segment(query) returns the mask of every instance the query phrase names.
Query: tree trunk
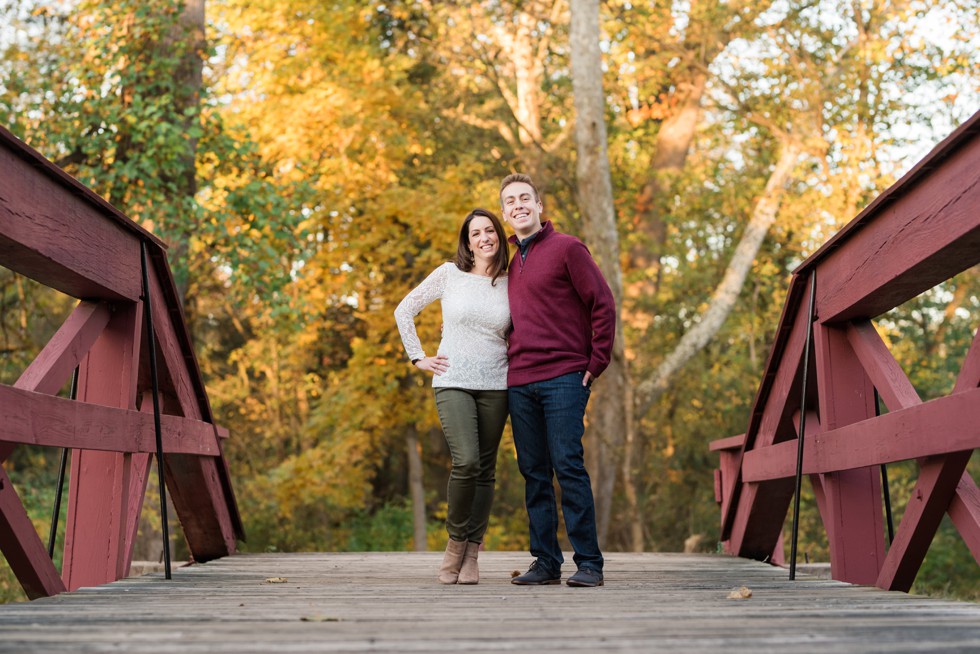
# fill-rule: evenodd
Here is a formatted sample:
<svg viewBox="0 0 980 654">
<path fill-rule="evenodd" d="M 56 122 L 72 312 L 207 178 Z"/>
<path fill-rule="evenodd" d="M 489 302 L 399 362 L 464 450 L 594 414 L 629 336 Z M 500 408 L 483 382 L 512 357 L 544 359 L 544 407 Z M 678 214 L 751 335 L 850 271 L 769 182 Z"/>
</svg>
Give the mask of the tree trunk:
<svg viewBox="0 0 980 654">
<path fill-rule="evenodd" d="M 662 276 L 661 257 L 666 240 L 667 230 L 662 208 L 663 196 L 671 189 L 675 177 L 682 172 L 695 135 L 701 112 L 701 102 L 708 78 L 702 72 L 691 72 L 689 79 L 682 80 L 676 85 L 677 109 L 662 122 L 656 138 L 655 151 L 648 177 L 637 199 L 632 230 L 640 236 L 630 253 L 628 266 L 630 270 L 641 270 L 645 273 L 625 291 L 633 299 L 643 297 L 654 300 L 659 289 Z M 633 474 L 634 463 L 641 455 L 641 446 L 636 437 L 637 426 L 631 418 L 627 424 L 622 468 L 625 498 L 630 525 L 629 536 L 629 550 L 643 551 L 645 545 L 643 531 L 644 518 Z M 626 384 L 632 390 L 631 379 Z"/>
<path fill-rule="evenodd" d="M 663 195 L 672 187 L 674 179 L 683 169 L 695 135 L 701 112 L 700 105 L 708 77 L 702 72 L 690 72 L 690 78 L 679 80 L 674 96 L 677 100 L 677 109 L 662 122 L 656 138 L 655 150 L 647 180 L 637 198 L 633 229 L 640 237 L 630 251 L 630 269 L 641 270 L 646 274 L 628 290 L 631 296 L 654 298 L 659 288 L 661 273 L 660 261 L 666 238 L 666 226 L 662 211 Z"/>
<path fill-rule="evenodd" d="M 622 278 L 619 257 L 620 252 L 607 147 L 599 27 L 599 0 L 572 0 L 570 40 L 572 81 L 576 114 L 577 166 L 577 198 L 587 239 L 615 298 L 618 313 L 622 303 Z M 616 337 L 611 362 L 597 385 L 590 418 L 590 434 L 593 486 L 596 496 L 596 517 L 600 543 L 605 543 L 611 516 L 613 493 L 631 407 L 622 322 L 617 315 Z"/>
<path fill-rule="evenodd" d="M 541 87 L 543 72 L 542 62 L 536 57 L 534 30 L 536 25 L 537 17 L 526 11 L 519 11 L 515 17 L 517 28 L 507 43 L 510 57 L 513 63 L 516 83 L 516 95 L 513 99 L 512 111 L 518 123 L 518 140 L 522 149 L 521 158 L 527 172 L 535 179 L 543 177 L 544 170 L 543 163 L 541 120 Z"/>
<path fill-rule="evenodd" d="M 182 200 L 193 202 L 198 189 L 196 173 L 196 158 L 198 138 L 191 135 L 190 128 L 200 120 L 198 112 L 203 82 L 203 58 L 206 44 L 205 35 L 205 0 L 184 0 L 182 14 L 178 23 L 175 39 L 182 42 L 182 56 L 176 71 L 178 93 L 174 103 L 184 117 L 183 130 L 188 135 L 185 149 L 181 156 L 182 173 L 175 184 Z M 194 229 L 185 221 L 182 231 L 175 241 L 170 243 L 170 257 L 174 272 L 178 294 L 189 320 L 193 320 L 192 303 L 187 298 L 189 283 L 189 242 Z"/>
<path fill-rule="evenodd" d="M 689 5 L 687 15 L 690 22 L 678 47 L 688 65 L 678 66 L 670 87 L 674 89 L 669 102 L 674 111 L 662 121 L 657 134 L 654 153 L 647 180 L 638 196 L 632 221 L 632 231 L 639 237 L 630 251 L 626 270 L 644 272 L 624 290 L 631 300 L 642 298 L 654 301 L 659 290 L 662 277 L 661 259 L 667 237 L 667 226 L 663 210 L 676 178 L 683 170 L 701 117 L 701 103 L 708 80 L 707 71 L 712 61 L 733 40 L 753 30 L 754 19 L 772 4 L 769 0 L 751 3 L 739 2 L 722 6 L 707 0 L 693 0 Z M 633 551 L 643 551 L 643 521 L 638 493 L 633 482 L 633 462 L 643 457 L 642 442 L 636 439 L 638 425 L 631 422 L 628 429 L 623 466 L 625 493 L 631 526 L 630 547 Z M 731 20 L 737 13 L 739 19 L 736 23 Z"/>
<path fill-rule="evenodd" d="M 715 290 L 708 307 L 697 324 L 685 333 L 674 350 L 668 355 L 652 375 L 636 387 L 636 418 L 641 419 L 671 384 L 674 374 L 707 345 L 720 329 L 734 306 L 752 264 L 770 227 L 775 220 L 784 186 L 789 178 L 801 152 L 800 146 L 794 143 L 783 142 L 779 159 L 768 180 L 763 194 L 756 204 L 751 218 L 736 248 L 722 280 Z"/>
<path fill-rule="evenodd" d="M 406 449 L 409 473 L 408 483 L 412 503 L 413 515 L 413 542 L 415 551 L 427 551 L 426 511 L 425 506 L 425 495 L 423 483 L 422 462 L 417 429 L 412 425 L 407 428 L 406 437 Z"/>
</svg>

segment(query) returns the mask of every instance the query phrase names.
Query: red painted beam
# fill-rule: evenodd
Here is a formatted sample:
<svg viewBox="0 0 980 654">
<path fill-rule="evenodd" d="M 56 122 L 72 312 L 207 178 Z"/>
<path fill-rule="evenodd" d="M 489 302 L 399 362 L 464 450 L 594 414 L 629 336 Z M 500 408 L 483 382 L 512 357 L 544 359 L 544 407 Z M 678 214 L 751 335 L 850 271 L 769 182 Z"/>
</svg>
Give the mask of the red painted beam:
<svg viewBox="0 0 980 654">
<path fill-rule="evenodd" d="M 74 369 L 96 341 L 109 321 L 111 310 L 107 304 L 82 301 L 75 308 L 61 327 L 22 374 L 14 385 L 16 388 L 48 394 L 56 394 L 69 378 Z"/>
<path fill-rule="evenodd" d="M 0 217 L 0 258 L 4 266 L 76 298 L 135 301 L 141 295 L 139 241 L 119 224 L 105 220 L 103 212 L 78 194 L 67 193 L 60 183 L 37 168 L 20 165 L 19 156 L 5 148 L 0 150 Z"/>
<path fill-rule="evenodd" d="M 62 593 L 66 588 L 38 535 L 30 518 L 27 514 L 4 469 L 0 465 L 0 550 L 30 599 Z"/>
<path fill-rule="evenodd" d="M 784 505 L 781 493 L 759 494 L 752 490 L 752 498 L 748 503 L 742 502 L 740 496 L 744 486 L 742 479 L 743 459 L 746 453 L 758 446 L 772 445 L 775 438 L 775 427 L 780 421 L 773 421 L 772 416 L 777 414 L 781 417 L 789 411 L 790 393 L 801 374 L 804 345 L 808 328 L 806 311 L 801 305 L 801 300 L 809 286 L 807 281 L 794 275 L 791 281 L 790 292 L 784 307 L 776 340 L 766 365 L 765 374 L 756 396 L 742 447 L 734 463 L 735 473 L 728 482 L 723 494 L 721 540 L 732 541 L 732 547 L 737 550 L 745 529 L 768 519 L 777 520 L 781 526 L 788 504 Z M 765 503 L 771 498 L 772 507 L 752 510 L 753 518 L 743 516 L 739 521 L 739 537 L 732 536 L 739 507 L 754 506 L 757 501 Z"/>
<path fill-rule="evenodd" d="M 886 406 L 892 411 L 920 404 L 921 400 L 916 390 L 869 320 L 859 320 L 849 325 L 847 329 L 847 337 L 864 370 L 872 380 Z"/>
<path fill-rule="evenodd" d="M 879 469 L 866 467 L 854 469 L 839 467 L 823 476 L 822 485 L 826 500 L 825 526 L 827 530 L 832 578 L 850 583 L 869 584 L 874 582 L 885 554 L 882 502 Z M 829 431 L 873 417 L 875 413 L 873 385 L 848 341 L 846 329 L 819 323 L 814 327 L 814 344 L 819 412 L 822 429 Z M 823 281 L 818 274 L 818 294 Z"/>
<path fill-rule="evenodd" d="M 171 415 L 162 416 L 166 477 L 194 557 L 202 561 L 234 552 L 236 536 L 245 538 L 220 440 L 228 435 L 215 424 L 166 259 L 164 244 L 4 129 L 0 128 L 0 257 L 5 266 L 63 292 L 85 300 L 13 387 L 0 386 L 0 409 L 5 420 L 0 426 L 0 462 L 16 441 L 73 448 L 62 589 L 103 583 L 125 575 L 129 566 L 136 523 L 146 486 L 150 453 L 155 450 L 152 416 L 136 412 L 135 398 L 149 388 L 140 299 L 142 295 L 140 242 L 149 243 L 151 288 L 162 371 L 161 388 Z M 79 400 L 75 402 L 49 397 L 63 385 L 76 363 L 80 366 Z M 113 302 L 112 311 L 94 306 L 97 300 Z M 13 541 L 2 545 L 14 552 L 21 545 Z M 28 576 L 42 569 L 31 561 Z"/>
<path fill-rule="evenodd" d="M 980 385 L 980 327 L 975 333 L 970 347 L 964 359 L 954 387 L 953 393 L 959 392 L 979 387 Z"/>
<path fill-rule="evenodd" d="M 81 359 L 95 342 L 109 320 L 110 312 L 107 305 L 82 301 L 74 310 L 65 322 L 14 384 L 15 388 L 49 394 L 57 393 Z M 0 464 L 8 458 L 14 446 L 9 443 L 0 443 Z"/>
<path fill-rule="evenodd" d="M 161 384 L 172 390 L 177 401 L 176 405 L 168 406 L 169 413 L 185 416 L 199 420 L 203 420 L 203 412 L 199 402 L 193 377 L 188 366 L 187 356 L 182 346 L 177 332 L 178 328 L 174 323 L 163 293 L 163 289 L 156 271 L 151 268 L 149 272 L 150 290 L 154 323 L 154 330 L 158 351 L 163 356 L 158 356 L 158 366 Z"/>
<path fill-rule="evenodd" d="M 804 443 L 803 474 L 826 473 L 958 452 L 980 447 L 980 389 L 973 389 L 937 399 L 912 407 L 807 437 Z M 747 452 L 743 460 L 742 476 L 745 482 L 759 482 L 794 477 L 798 444 L 793 441 L 760 448 Z"/>
<path fill-rule="evenodd" d="M 977 517 L 973 511 L 976 501 L 976 485 L 965 470 L 972 453 L 972 449 L 943 456 L 920 460 L 920 472 L 884 566 L 877 580 L 877 586 L 887 589 L 909 591 L 946 510 L 957 515 L 954 523 L 973 552 L 978 548 Z M 976 365 L 977 341 L 976 336 L 961 368 L 952 397 L 961 397 L 969 392 L 978 393 Z"/>
<path fill-rule="evenodd" d="M 957 485 L 956 492 L 950 503 L 948 512 L 956 528 L 963 538 L 978 564 L 980 564 L 980 491 L 969 473 L 963 473 Z M 963 361 L 953 392 L 958 393 L 977 388 L 980 384 L 980 327 L 975 334 L 969 350 Z"/>
<path fill-rule="evenodd" d="M 980 566 L 980 490 L 968 473 L 962 476 L 957 486 L 956 493 L 949 505 L 948 512 L 956 528 L 963 538 L 978 564 Z"/>
<path fill-rule="evenodd" d="M 956 493 L 956 486 L 964 472 L 972 451 L 966 451 L 920 463 L 920 472 L 885 560 L 875 583 L 878 587 L 890 590 L 908 591 L 913 583 L 943 517 Z"/>
<path fill-rule="evenodd" d="M 740 450 L 744 444 L 745 440 L 745 434 L 738 435 L 712 441 L 709 445 L 709 451 Z"/>
<path fill-rule="evenodd" d="M 791 346 L 802 309 L 803 279 L 817 272 L 815 347 L 817 385 L 805 402 L 810 409 L 818 400 L 823 432 L 806 436 L 803 467 L 813 482 L 831 546 L 835 579 L 899 588 L 911 582 L 944 510 L 956 515 L 954 522 L 980 563 L 980 490 L 963 470 L 972 450 L 980 446 L 980 333 L 976 335 L 952 395 L 924 404 L 867 320 L 906 301 L 980 261 L 980 188 L 975 171 L 980 170 L 980 111 L 794 271 L 786 304 L 753 407 L 734 475 L 729 481 L 722 470 L 722 541 L 736 554 L 760 559 L 784 518 L 796 465 L 797 440 L 785 424 L 793 393 L 799 389 L 799 349 Z M 879 463 L 920 458 L 922 473 L 886 565 L 881 522 Z M 876 386 L 891 413 L 875 419 L 872 388 Z M 728 456 L 727 443 L 717 442 L 723 458 Z"/>
<path fill-rule="evenodd" d="M 122 571 L 121 576 L 128 576 L 131 568 L 135 541 L 138 534 L 139 520 L 143 506 L 153 461 L 153 455 L 146 453 L 139 453 L 132 456 L 126 467 L 129 471 L 128 488 L 128 495 L 131 499 L 127 507 L 127 512 L 125 517 L 124 544 L 123 550 L 125 554 L 121 567 Z M 153 405 L 151 392 L 147 391 L 144 395 L 141 405 L 141 412 L 153 415 Z M 165 410 L 161 400 L 161 410 Z"/>
<path fill-rule="evenodd" d="M 948 156 L 943 162 L 886 204 L 881 204 L 873 214 L 864 218 L 860 229 L 850 231 L 845 239 L 838 240 L 833 248 L 824 252 L 817 263 L 820 282 L 817 299 L 821 320 L 831 322 L 874 317 L 891 309 L 980 262 L 980 213 L 975 210 L 980 204 L 980 186 L 977 182 L 977 172 L 980 168 L 980 139 L 974 137 Z"/>
<path fill-rule="evenodd" d="M 167 478 L 167 488 L 179 518 L 190 550 L 195 559 L 202 562 L 236 552 L 236 538 L 245 538 L 225 461 L 204 460 L 175 454 L 166 458 L 165 474 Z M 180 317 L 168 309 L 158 271 L 151 269 L 150 280 L 154 325 L 158 348 L 162 355 L 158 360 L 162 385 L 173 390 L 177 403 L 173 411 L 195 419 L 210 418 L 210 408 L 199 397 L 191 371 L 196 369 L 196 362 L 185 355 L 175 319 Z M 220 443 L 217 437 L 217 428 L 212 425 L 212 437 L 220 453 Z"/>
<path fill-rule="evenodd" d="M 121 453 L 81 449 L 78 442 L 72 452 L 69 480 L 69 499 L 65 532 L 65 549 L 63 575 L 68 590 L 106 583 L 119 578 L 122 562 L 128 557 L 124 549 L 125 519 L 131 499 L 128 494 L 131 458 Z M 142 313 L 140 303 L 121 303 L 116 306 L 108 325 L 79 367 L 78 400 L 71 404 L 78 406 L 85 404 L 135 411 L 138 357 L 143 330 Z"/>
<path fill-rule="evenodd" d="M 178 514 L 188 546 L 195 561 L 204 562 L 231 554 L 236 551 L 236 534 L 228 508 L 227 498 L 221 481 L 219 467 L 224 465 L 223 459 L 175 455 L 168 455 L 165 459 L 165 473 L 168 491 Z"/>
<path fill-rule="evenodd" d="M 21 390 L 0 384 L 0 405 L 4 418 L 0 425 L 0 442 L 113 452 L 140 453 L 152 453 L 156 452 L 154 423 L 152 413 L 116 408 Z M 214 457 L 220 453 L 213 425 L 198 420 L 163 414 L 161 418 L 164 452 L 171 453 Z"/>
</svg>

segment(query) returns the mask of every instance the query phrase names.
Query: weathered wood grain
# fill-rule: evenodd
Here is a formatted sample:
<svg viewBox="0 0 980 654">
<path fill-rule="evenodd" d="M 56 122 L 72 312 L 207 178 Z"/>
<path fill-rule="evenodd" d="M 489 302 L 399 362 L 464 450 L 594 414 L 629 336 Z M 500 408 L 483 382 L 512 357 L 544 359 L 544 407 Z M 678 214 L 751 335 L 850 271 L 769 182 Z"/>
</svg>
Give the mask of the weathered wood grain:
<svg viewBox="0 0 980 654">
<path fill-rule="evenodd" d="M 846 470 L 980 448 L 980 388 L 935 399 L 925 403 L 829 431 L 810 435 L 810 429 L 804 442 L 803 474 L 825 473 L 835 470 Z M 743 479 L 748 482 L 790 477 L 795 474 L 797 442 L 791 441 L 756 449 L 745 454 L 742 472 Z"/>
<path fill-rule="evenodd" d="M 255 652 L 596 652 L 601 651 L 638 652 L 877 652 L 976 651 L 980 646 L 980 605 L 929 599 L 805 577 L 789 582 L 786 571 L 757 562 L 716 555 L 648 554 L 609 554 L 606 566 L 607 586 L 591 589 L 562 586 L 518 587 L 509 583 L 511 571 L 525 568 L 530 558 L 524 553 L 486 552 L 481 555 L 481 583 L 475 586 L 441 586 L 434 581 L 440 553 L 339 553 L 235 556 L 176 570 L 170 583 L 157 574 L 17 605 L 0 606 L 0 652 L 250 653 Z M 751 599 L 727 600 L 730 590 L 743 586 L 752 589 Z M 273 577 L 286 578 L 286 583 L 267 583 Z"/>
<path fill-rule="evenodd" d="M 196 560 L 205 561 L 232 553 L 236 547 L 236 534 L 244 539 L 243 530 L 237 534 L 233 516 L 237 515 L 230 484 L 222 485 L 224 464 L 216 459 L 207 459 L 176 453 L 165 458 L 167 486 L 189 547 Z M 204 393 L 199 398 L 195 383 L 196 364 L 181 347 L 179 330 L 184 328 L 179 314 L 171 312 L 165 299 L 162 279 L 151 266 L 149 272 L 155 336 L 158 348 L 162 355 L 158 360 L 162 387 L 170 391 L 176 399 L 166 412 L 201 421 L 211 419 Z M 217 432 L 212 425 L 212 436 L 206 440 L 214 445 L 216 454 L 220 454 Z"/>
<path fill-rule="evenodd" d="M 9 483 L 0 503 L 0 548 L 29 593 L 58 591 L 120 578 L 127 572 L 150 459 L 147 453 L 154 451 L 153 417 L 136 411 L 135 399 L 152 386 L 147 363 L 149 350 L 144 337 L 142 263 L 148 246 L 150 282 L 162 365 L 161 393 L 172 414 L 161 417 L 168 483 L 195 559 L 204 560 L 235 551 L 236 539 L 245 539 L 228 470 L 181 308 L 181 301 L 167 262 L 164 244 L 0 125 L 0 263 L 83 302 L 14 386 L 0 386 L 0 464 L 18 442 L 72 448 L 63 574 L 65 585 L 36 582 L 53 571 L 49 557 L 23 554 L 32 548 L 41 551 L 35 530 Z M 77 363 L 79 371 L 77 403 L 47 397 L 62 386 Z M 20 566 L 42 566 L 36 569 L 18 570 Z"/>
<path fill-rule="evenodd" d="M 44 284 L 80 299 L 135 300 L 140 294 L 139 260 L 139 241 L 121 225 L 104 219 L 104 213 L 85 198 L 69 192 L 57 181 L 35 168 L 19 165 L 20 160 L 16 153 L 0 147 L 0 212 L 0 254 L 5 266 Z"/>
<path fill-rule="evenodd" d="M 83 301 L 78 304 L 66 321 L 17 380 L 14 387 L 19 389 L 48 394 L 56 394 L 78 363 L 95 341 L 109 319 L 110 311 L 106 303 L 92 303 Z M 13 443 L 0 443 L 0 463 L 6 461 L 15 447 Z"/>
<path fill-rule="evenodd" d="M 782 524 L 788 510 L 794 490 L 793 480 L 776 478 L 760 483 L 743 485 L 743 458 L 753 450 L 795 437 L 796 429 L 792 421 L 793 409 L 798 406 L 798 398 L 792 397 L 802 378 L 802 363 L 807 333 L 810 328 L 805 310 L 797 310 L 795 314 L 789 314 L 791 301 L 787 300 L 779 341 L 782 345 L 777 362 L 772 360 L 774 353 L 770 353 L 770 364 L 779 367 L 767 368 L 773 375 L 764 378 L 752 410 L 752 415 L 742 448 L 734 464 L 736 473 L 732 475 L 724 497 L 729 503 L 722 505 L 723 538 L 729 541 L 730 552 L 761 560 L 771 555 L 782 530 Z M 803 286 L 797 279 L 792 297 L 802 294 Z"/>
<path fill-rule="evenodd" d="M 0 448 L 5 443 L 40 445 L 50 447 L 74 447 L 90 450 L 135 453 L 152 453 L 156 451 L 153 416 L 151 412 L 117 408 L 66 399 L 0 385 L 0 406 L 3 410 L 4 419 L 0 424 Z M 220 455 L 213 425 L 198 420 L 162 414 L 161 425 L 165 452 L 213 457 Z"/>
<path fill-rule="evenodd" d="M 35 598 L 65 591 L 65 586 L 50 558 L 46 549 L 2 465 L 0 465 L 0 547 L 8 564 L 29 597 Z"/>
<path fill-rule="evenodd" d="M 910 589 L 943 517 L 956 493 L 957 484 L 965 472 L 972 451 L 967 451 L 920 461 L 919 474 L 892 543 L 879 574 L 875 585 L 884 589 L 906 591 Z"/>
<path fill-rule="evenodd" d="M 888 409 L 894 411 L 922 403 L 918 393 L 869 320 L 858 320 L 848 325 L 846 329 L 848 342 Z"/>
<path fill-rule="evenodd" d="M 957 485 L 957 490 L 948 508 L 948 512 L 956 528 L 960 533 L 979 566 L 980 564 L 980 490 L 969 474 L 964 474 L 960 479 Z"/>
<path fill-rule="evenodd" d="M 821 321 L 840 321 L 856 318 L 872 318 L 901 304 L 954 275 L 980 262 L 980 216 L 975 209 L 980 201 L 980 180 L 976 173 L 980 166 L 979 112 L 967 122 L 972 125 L 952 143 L 938 145 L 927 158 L 934 159 L 932 167 L 913 171 L 884 193 L 882 198 L 860 214 L 836 237 L 794 272 L 801 274 L 814 265 L 818 265 L 820 282 L 816 291 Z"/>
</svg>

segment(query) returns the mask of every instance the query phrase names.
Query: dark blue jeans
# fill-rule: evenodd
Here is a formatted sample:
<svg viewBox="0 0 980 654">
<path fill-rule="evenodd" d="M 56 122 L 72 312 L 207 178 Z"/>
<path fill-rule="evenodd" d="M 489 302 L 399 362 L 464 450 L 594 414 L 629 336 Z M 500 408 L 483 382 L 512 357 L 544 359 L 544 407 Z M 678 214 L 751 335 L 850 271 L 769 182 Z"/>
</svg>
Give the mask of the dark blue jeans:
<svg viewBox="0 0 980 654">
<path fill-rule="evenodd" d="M 574 372 L 551 379 L 508 388 L 508 399 L 518 463 L 526 484 L 525 492 L 530 534 L 530 552 L 544 569 L 557 575 L 564 560 L 557 534 L 559 525 L 553 479 L 557 477 L 561 492 L 561 504 L 568 538 L 574 551 L 574 561 L 577 567 L 602 571 L 603 561 L 597 538 L 594 502 L 589 475 L 585 467 L 582 439 L 584 434 L 584 415 L 591 388 L 582 385 L 584 372 Z"/>
</svg>

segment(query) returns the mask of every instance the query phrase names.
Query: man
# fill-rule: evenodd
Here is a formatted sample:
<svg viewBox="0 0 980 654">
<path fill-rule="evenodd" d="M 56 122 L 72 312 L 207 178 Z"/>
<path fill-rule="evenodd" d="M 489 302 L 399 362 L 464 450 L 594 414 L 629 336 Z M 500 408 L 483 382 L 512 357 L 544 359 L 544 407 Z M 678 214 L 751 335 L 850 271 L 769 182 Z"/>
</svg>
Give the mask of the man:
<svg viewBox="0 0 980 654">
<path fill-rule="evenodd" d="M 577 570 L 567 581 L 568 586 L 591 587 L 603 585 L 603 558 L 598 544 L 593 493 L 583 457 L 584 416 L 592 382 L 609 364 L 615 331 L 615 306 L 612 293 L 585 245 L 574 237 L 557 232 L 549 221 L 541 222 L 543 206 L 531 177 L 516 173 L 503 178 L 499 193 L 504 218 L 515 232 L 509 241 L 518 246 L 509 270 L 508 291 L 513 327 L 509 342 L 508 400 L 519 468 L 525 479 L 531 554 L 536 558 L 526 573 L 511 579 L 517 585 L 560 584 L 563 556 L 558 540 L 558 518 L 553 482 L 556 475 L 560 486 L 562 511 Z"/>
</svg>

